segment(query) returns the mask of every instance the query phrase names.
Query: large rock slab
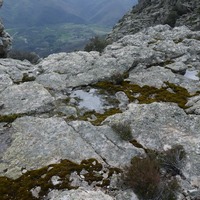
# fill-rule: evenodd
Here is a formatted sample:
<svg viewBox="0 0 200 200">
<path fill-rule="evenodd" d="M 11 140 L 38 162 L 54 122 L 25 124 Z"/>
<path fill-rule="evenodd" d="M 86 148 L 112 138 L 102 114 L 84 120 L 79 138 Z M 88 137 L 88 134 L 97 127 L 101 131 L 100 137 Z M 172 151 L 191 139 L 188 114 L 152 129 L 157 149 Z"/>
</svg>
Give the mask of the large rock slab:
<svg viewBox="0 0 200 200">
<path fill-rule="evenodd" d="M 140 150 L 134 147 L 128 142 L 122 141 L 109 126 L 96 127 L 87 122 L 76 121 L 68 124 L 61 118 L 47 118 L 47 119 L 32 117 L 23 117 L 17 119 L 12 125 L 15 131 L 12 135 L 12 143 L 3 154 L 2 159 L 1 168 L 0 166 L 1 175 L 5 175 L 14 178 L 21 176 L 21 169 L 24 168 L 28 170 L 35 169 L 48 165 L 48 164 L 57 162 L 62 159 L 68 159 L 76 162 L 80 162 L 85 159 L 94 158 L 103 163 L 110 166 L 121 167 L 129 163 L 130 160 L 133 156 L 142 154 L 144 150 Z"/>
<path fill-rule="evenodd" d="M 23 114 L 43 113 L 52 110 L 54 107 L 53 103 L 54 99 L 48 91 L 41 85 L 35 82 L 27 82 L 19 85 L 15 85 L 8 87 L 1 93 L 0 100 L 2 107 L 0 113 L 2 115 Z"/>
</svg>

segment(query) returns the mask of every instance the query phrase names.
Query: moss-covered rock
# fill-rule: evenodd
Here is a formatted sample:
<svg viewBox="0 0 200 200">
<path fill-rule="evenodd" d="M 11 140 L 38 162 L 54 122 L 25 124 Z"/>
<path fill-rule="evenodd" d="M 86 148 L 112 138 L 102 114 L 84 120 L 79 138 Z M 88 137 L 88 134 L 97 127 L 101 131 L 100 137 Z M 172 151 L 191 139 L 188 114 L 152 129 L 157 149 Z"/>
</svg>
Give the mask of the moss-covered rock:
<svg viewBox="0 0 200 200">
<path fill-rule="evenodd" d="M 72 180 L 70 178 L 71 173 L 76 171 L 79 176 L 82 170 L 86 170 L 84 171 L 88 172 L 84 174 L 84 180 L 90 184 L 94 181 L 100 187 L 104 187 L 110 185 L 110 177 L 115 173 L 119 173 L 122 171 L 117 168 L 112 168 L 108 169 L 108 177 L 105 179 L 100 171 L 103 169 L 102 163 L 101 165 L 96 159 L 90 158 L 92 159 L 84 160 L 79 164 L 75 163 L 68 160 L 63 160 L 57 164 L 52 164 L 42 168 L 35 170 L 29 171 L 25 173 L 20 177 L 14 180 L 6 177 L 0 177 L 0 195 L 2 200 L 33 200 L 38 199 L 33 196 L 31 190 L 37 187 L 41 188 L 38 195 L 40 199 L 47 195 L 50 190 L 57 189 L 57 190 L 66 189 L 70 190 L 79 188 L 71 185 Z M 59 176 L 59 184 L 54 184 L 52 180 L 52 176 Z"/>
<path fill-rule="evenodd" d="M 113 95 L 114 94 L 119 91 L 123 91 L 128 97 L 131 103 L 137 100 L 140 104 L 147 104 L 155 102 L 168 102 L 177 103 L 180 108 L 186 109 L 187 107 L 186 105 L 188 98 L 192 96 L 189 93 L 186 89 L 180 86 L 178 86 L 172 83 L 166 82 L 165 83 L 166 86 L 159 89 L 160 88 L 151 87 L 146 85 L 142 87 L 138 85 L 134 84 L 131 83 L 127 81 L 124 81 L 120 84 L 114 84 L 111 82 L 100 82 L 95 84 L 94 87 L 98 88 Z"/>
</svg>

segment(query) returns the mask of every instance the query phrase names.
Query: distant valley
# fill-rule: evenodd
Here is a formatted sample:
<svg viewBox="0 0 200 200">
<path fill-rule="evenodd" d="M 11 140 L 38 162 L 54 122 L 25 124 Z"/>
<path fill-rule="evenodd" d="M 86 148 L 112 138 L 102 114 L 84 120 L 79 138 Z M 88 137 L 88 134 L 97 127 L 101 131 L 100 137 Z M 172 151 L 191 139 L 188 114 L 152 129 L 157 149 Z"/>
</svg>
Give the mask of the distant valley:
<svg viewBox="0 0 200 200">
<path fill-rule="evenodd" d="M 82 48 L 88 42 L 90 38 L 96 35 L 105 35 L 110 31 L 112 27 L 131 7 L 137 3 L 137 0 L 83 0 L 42 0 L 38 1 L 34 0 L 31 1 L 27 0 L 6 0 L 1 10 L 1 17 L 4 22 L 6 28 L 13 38 L 13 49 L 17 49 L 25 51 L 33 51 L 37 53 L 41 56 L 46 56 L 51 53 L 63 51 L 71 51 Z"/>
</svg>

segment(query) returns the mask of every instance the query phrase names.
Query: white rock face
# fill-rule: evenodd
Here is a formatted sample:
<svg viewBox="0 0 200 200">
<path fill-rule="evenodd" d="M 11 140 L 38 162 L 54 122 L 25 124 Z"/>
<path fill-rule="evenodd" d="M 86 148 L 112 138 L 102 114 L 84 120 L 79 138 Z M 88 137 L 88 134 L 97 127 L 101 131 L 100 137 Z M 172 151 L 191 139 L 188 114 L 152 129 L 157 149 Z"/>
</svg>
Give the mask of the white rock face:
<svg viewBox="0 0 200 200">
<path fill-rule="evenodd" d="M 105 194 L 101 191 L 90 191 L 88 190 L 86 191 L 82 188 L 77 190 L 63 191 L 64 192 L 58 191 L 51 191 L 47 199 L 50 200 L 113 200 L 115 199 L 110 196 Z"/>
</svg>

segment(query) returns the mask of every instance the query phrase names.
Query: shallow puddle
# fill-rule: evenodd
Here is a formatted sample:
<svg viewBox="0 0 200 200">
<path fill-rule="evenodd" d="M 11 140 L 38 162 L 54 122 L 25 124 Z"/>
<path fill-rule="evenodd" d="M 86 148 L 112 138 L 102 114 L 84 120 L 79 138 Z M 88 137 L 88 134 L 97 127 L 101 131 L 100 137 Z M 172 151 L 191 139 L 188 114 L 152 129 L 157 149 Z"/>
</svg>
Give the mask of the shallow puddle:
<svg viewBox="0 0 200 200">
<path fill-rule="evenodd" d="M 199 80 L 198 73 L 198 71 L 196 70 L 191 70 L 193 71 L 187 70 L 186 71 L 186 72 L 184 76 L 189 79 L 195 80 Z"/>
<path fill-rule="evenodd" d="M 97 112 L 101 112 L 105 109 L 104 102 L 105 104 L 105 100 L 99 95 L 98 94 L 96 89 L 90 89 L 88 92 L 80 89 L 81 90 L 76 90 L 71 93 L 70 97 L 74 98 L 78 98 L 79 102 L 79 108 L 85 108 L 89 110 L 95 110 Z"/>
</svg>

